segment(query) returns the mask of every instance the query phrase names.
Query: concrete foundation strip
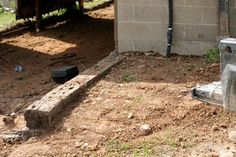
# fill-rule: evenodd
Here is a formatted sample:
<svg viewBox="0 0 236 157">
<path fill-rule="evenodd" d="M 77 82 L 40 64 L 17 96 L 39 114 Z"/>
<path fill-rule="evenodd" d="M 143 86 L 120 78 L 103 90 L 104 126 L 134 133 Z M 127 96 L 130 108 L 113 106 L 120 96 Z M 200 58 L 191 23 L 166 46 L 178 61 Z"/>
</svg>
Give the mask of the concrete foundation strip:
<svg viewBox="0 0 236 157">
<path fill-rule="evenodd" d="M 82 73 L 76 77 L 62 85 L 61 85 L 54 89 L 44 96 L 39 100 L 35 102 L 27 108 L 24 114 L 24 115 L 26 122 L 27 127 L 31 129 L 46 128 L 52 126 L 53 122 L 53 119 L 67 107 L 69 103 L 74 102 L 72 101 L 78 99 L 78 95 L 84 91 L 86 87 L 87 87 L 98 80 L 108 72 L 111 68 L 117 64 L 122 61 L 123 57 L 115 54 L 112 54 L 102 60 L 92 67 Z"/>
</svg>

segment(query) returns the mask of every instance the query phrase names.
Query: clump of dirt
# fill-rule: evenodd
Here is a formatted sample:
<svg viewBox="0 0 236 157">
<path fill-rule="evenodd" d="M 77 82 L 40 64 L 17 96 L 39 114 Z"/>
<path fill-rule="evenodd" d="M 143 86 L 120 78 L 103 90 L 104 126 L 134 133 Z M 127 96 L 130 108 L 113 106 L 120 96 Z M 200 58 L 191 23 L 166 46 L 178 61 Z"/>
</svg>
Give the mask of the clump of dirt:
<svg viewBox="0 0 236 157">
<path fill-rule="evenodd" d="M 191 94 L 192 87 L 197 85 L 219 80 L 219 64 L 216 63 L 212 64 L 206 63 L 201 57 L 187 57 L 175 56 L 168 59 L 158 56 L 134 55 L 127 55 L 122 63 L 113 69 L 105 78 L 101 80 L 94 86 L 87 90 L 80 101 L 76 102 L 65 112 L 60 115 L 65 117 L 62 121 L 50 135 L 44 135 L 32 139 L 14 149 L 9 149 L 9 156 L 105 156 L 209 156 L 215 156 L 220 148 L 232 147 L 227 138 L 227 133 L 229 129 L 235 127 L 236 115 L 224 112 L 222 108 L 218 108 L 192 99 Z M 151 134 L 144 136 L 140 132 L 139 127 L 144 124 L 148 124 L 151 128 Z M 2 154 L 7 155 L 6 150 Z"/>
<path fill-rule="evenodd" d="M 38 33 L 28 31 L 19 33 L 5 37 L 0 42 L 0 114 L 4 114 L 21 111 L 32 103 L 40 98 L 49 91 L 57 86 L 51 78 L 51 70 L 55 68 L 67 65 L 77 65 L 80 71 L 81 72 L 88 68 L 106 56 L 112 51 L 114 50 L 114 33 L 113 28 L 114 18 L 113 5 L 108 6 L 110 7 L 89 12 L 82 18 L 74 19 L 69 22 L 60 22 Z M 23 72 L 16 72 L 15 68 L 18 64 L 24 68 Z"/>
</svg>

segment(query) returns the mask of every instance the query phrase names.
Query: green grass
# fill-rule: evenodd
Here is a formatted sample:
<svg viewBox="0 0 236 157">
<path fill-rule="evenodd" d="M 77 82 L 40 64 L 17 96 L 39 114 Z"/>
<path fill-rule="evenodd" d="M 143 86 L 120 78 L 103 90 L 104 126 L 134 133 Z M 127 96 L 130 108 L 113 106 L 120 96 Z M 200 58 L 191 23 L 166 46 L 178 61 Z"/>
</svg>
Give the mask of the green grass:
<svg viewBox="0 0 236 157">
<path fill-rule="evenodd" d="M 122 80 L 126 82 L 132 82 L 137 80 L 138 79 L 134 76 L 128 73 L 127 73 L 122 76 Z"/>
<path fill-rule="evenodd" d="M 15 24 L 16 24 L 15 14 L 3 12 L 0 12 L 0 30 L 2 30 Z"/>
<path fill-rule="evenodd" d="M 16 24 L 17 22 L 15 16 L 16 15 L 11 13 L 5 12 L 4 12 L 2 7 L 0 5 L 0 31 L 1 31 Z M 92 9 L 92 8 L 102 4 L 110 0 L 94 0 L 91 2 L 85 2 L 84 5 L 85 9 Z M 65 14 L 66 10 L 67 9 L 59 9 L 61 10 L 54 11 L 48 14 L 44 15 L 43 14 L 43 19 L 46 19 L 51 16 L 60 16 Z M 16 6 L 14 5 L 16 4 L 11 4 L 12 7 Z"/>
<path fill-rule="evenodd" d="M 106 146 L 108 150 L 108 156 L 124 156 L 129 154 L 130 156 L 137 157 L 147 157 L 153 154 L 154 154 L 154 152 L 153 147 L 159 143 L 149 142 L 141 142 L 134 145 L 126 143 L 122 143 L 116 140 L 112 139 L 113 140 L 109 140 L 106 144 Z"/>
<path fill-rule="evenodd" d="M 216 63 L 220 61 L 220 50 L 217 48 L 213 48 L 215 49 L 209 49 L 207 52 L 204 56 L 207 63 Z"/>
<path fill-rule="evenodd" d="M 85 2 L 84 4 L 84 8 L 87 9 L 92 9 L 92 8 L 102 4 L 110 0 L 94 0 L 91 2 Z"/>
</svg>

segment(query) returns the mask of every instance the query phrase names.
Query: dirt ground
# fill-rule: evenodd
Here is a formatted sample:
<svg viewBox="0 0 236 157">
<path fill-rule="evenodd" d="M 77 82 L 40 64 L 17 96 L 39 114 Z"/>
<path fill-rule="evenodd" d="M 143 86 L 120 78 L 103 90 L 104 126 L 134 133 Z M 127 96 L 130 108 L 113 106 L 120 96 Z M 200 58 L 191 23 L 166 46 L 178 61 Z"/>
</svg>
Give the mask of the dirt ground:
<svg viewBox="0 0 236 157">
<path fill-rule="evenodd" d="M 207 64 L 203 58 L 193 57 L 184 57 L 176 56 L 168 59 L 158 56 L 134 55 L 127 55 L 124 61 L 116 67 L 103 79 L 87 90 L 81 99 L 71 105 L 68 110 L 60 115 L 64 117 L 61 123 L 56 126 L 55 130 L 47 134 L 37 137 L 32 138 L 28 141 L 20 145 L 12 145 L 5 144 L 1 148 L 1 156 L 8 155 L 12 157 L 35 156 L 103 156 L 169 156 L 197 156 L 216 157 L 219 150 L 229 148 L 235 149 L 233 144 L 228 141 L 228 131 L 235 127 L 236 119 L 236 115 L 224 112 L 221 108 L 205 104 L 196 100 L 192 100 L 191 93 L 192 88 L 197 85 L 219 80 L 219 64 Z M 145 136 L 140 134 L 139 127 L 143 124 L 150 124 L 152 128 L 152 134 Z"/>
<path fill-rule="evenodd" d="M 0 140 L 0 156 L 18 157 L 53 156 L 59 157 L 110 156 L 159 156 L 163 157 L 172 156 L 180 157 L 189 156 L 199 156 L 216 157 L 219 149 L 230 148 L 235 149 L 233 144 L 228 141 L 228 131 L 235 127 L 236 115 L 224 112 L 222 108 L 215 107 L 192 99 L 191 94 L 192 88 L 197 85 L 219 80 L 219 64 L 208 64 L 203 58 L 195 57 L 185 57 L 177 56 L 167 59 L 160 56 L 153 56 L 137 54 L 125 55 L 124 61 L 112 70 L 109 74 L 86 91 L 79 100 L 58 116 L 64 118 L 56 125 L 54 130 L 37 137 L 30 138 L 27 142 L 11 145 Z M 18 110 L 28 105 L 39 98 L 57 85 L 50 79 L 50 69 L 67 64 L 76 64 L 82 71 L 84 66 L 89 67 L 114 49 L 113 36 L 113 6 L 89 13 L 89 17 L 82 22 L 78 21 L 66 24 L 59 24 L 38 34 L 28 32 L 3 39 L 0 44 L 0 78 L 0 96 L 1 112 L 6 114 L 9 105 L 9 111 Z M 143 124 L 151 125 L 152 133 L 145 136 L 140 134 L 139 127 Z M 21 65 L 26 69 L 21 73 L 16 73 L 13 68 L 17 65 Z M 74 54 L 59 63 L 54 59 L 67 54 Z M 20 119 L 17 125 L 24 125 Z"/>
<path fill-rule="evenodd" d="M 114 50 L 113 24 L 114 20 L 114 9 L 112 5 L 110 7 L 86 13 L 88 15 L 77 19 L 73 19 L 68 21 L 62 21 L 53 25 L 47 26 L 44 30 L 39 33 L 35 33 L 31 31 L 20 32 L 0 39 L 0 114 L 10 113 L 14 111 L 18 111 L 26 107 L 36 100 L 41 98 L 46 93 L 57 86 L 51 78 L 51 70 L 58 67 L 66 65 L 77 65 L 80 71 L 83 71 L 98 61 L 106 56 L 112 51 Z M 24 71 L 19 73 L 15 72 L 15 67 L 20 64 L 24 69 Z M 64 57 L 64 60 L 59 58 Z"/>
</svg>

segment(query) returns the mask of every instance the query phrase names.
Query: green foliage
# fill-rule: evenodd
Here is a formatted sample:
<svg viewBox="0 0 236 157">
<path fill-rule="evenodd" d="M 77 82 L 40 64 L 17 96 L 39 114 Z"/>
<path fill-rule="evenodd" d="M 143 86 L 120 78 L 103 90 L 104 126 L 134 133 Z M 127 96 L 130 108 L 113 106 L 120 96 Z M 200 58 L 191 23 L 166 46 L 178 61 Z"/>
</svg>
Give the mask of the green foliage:
<svg viewBox="0 0 236 157">
<path fill-rule="evenodd" d="M 53 16 L 61 16 L 65 14 L 67 10 L 68 9 L 58 9 L 60 10 L 56 10 L 44 15 L 43 14 L 43 19 L 46 19 Z"/>
<path fill-rule="evenodd" d="M 19 21 L 16 21 L 15 16 L 15 14 L 9 13 L 4 11 L 3 7 L 0 4 L 0 31 L 5 29 L 11 26 L 16 24 Z M 90 2 L 86 2 L 85 1 L 84 6 L 86 9 L 90 9 L 104 3 L 109 0 L 94 0 Z M 43 15 L 43 19 L 46 19 L 51 16 L 60 16 L 64 15 L 67 11 L 66 9 L 60 9 L 49 13 L 45 15 Z M 15 2 L 13 2 L 10 4 L 11 8 L 15 8 L 16 7 Z M 76 7 L 77 9 L 79 8 L 77 7 Z"/>
<path fill-rule="evenodd" d="M 128 82 L 132 82 L 137 80 L 136 77 L 128 73 L 124 74 L 122 77 L 123 81 Z"/>
<path fill-rule="evenodd" d="M 16 23 L 15 14 L 4 12 L 1 8 L 0 10 L 0 30 L 2 30 L 6 28 L 11 26 L 12 25 Z"/>
<path fill-rule="evenodd" d="M 120 155 L 118 156 L 126 155 L 130 154 L 131 156 L 136 157 L 147 157 L 153 154 L 154 153 L 153 146 L 158 143 L 145 142 L 141 142 L 134 145 L 133 145 L 126 143 L 122 143 L 116 140 L 112 139 L 113 140 L 109 140 L 106 144 L 107 149 L 108 147 L 108 156 L 115 156 Z"/>
<path fill-rule="evenodd" d="M 209 49 L 204 57 L 205 57 L 206 62 L 211 63 L 215 63 L 220 61 L 220 50 L 217 48 L 213 48 L 215 49 Z"/>
<path fill-rule="evenodd" d="M 134 157 L 147 157 L 153 154 L 154 154 L 154 152 L 153 148 L 154 144 L 146 142 L 143 142 L 145 143 L 140 143 L 142 144 L 138 145 L 136 149 L 134 149 L 133 154 Z"/>
<path fill-rule="evenodd" d="M 84 4 L 84 8 L 87 9 L 92 9 L 92 8 L 102 4 L 108 1 L 109 0 L 94 0 L 90 2 L 85 2 Z"/>
</svg>

